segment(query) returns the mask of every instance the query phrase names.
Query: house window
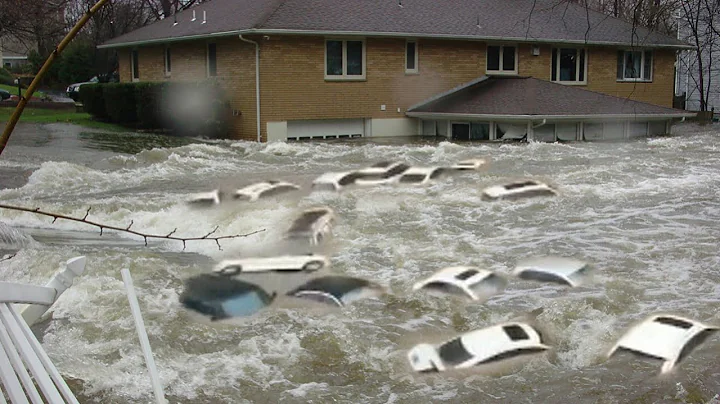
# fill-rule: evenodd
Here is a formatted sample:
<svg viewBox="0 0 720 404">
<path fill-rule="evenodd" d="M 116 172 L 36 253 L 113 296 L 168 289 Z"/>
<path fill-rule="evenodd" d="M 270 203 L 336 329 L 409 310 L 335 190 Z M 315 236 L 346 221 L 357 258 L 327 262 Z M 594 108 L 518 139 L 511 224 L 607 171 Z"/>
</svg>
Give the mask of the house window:
<svg viewBox="0 0 720 404">
<path fill-rule="evenodd" d="M 209 43 L 207 46 L 207 77 L 213 77 L 217 76 L 217 71 L 216 48 L 216 43 Z"/>
<path fill-rule="evenodd" d="M 170 47 L 165 47 L 164 54 L 165 74 L 165 76 L 170 76 L 171 74 L 171 54 Z"/>
<path fill-rule="evenodd" d="M 365 44 L 364 40 L 326 40 L 326 67 L 325 78 L 328 80 L 356 80 L 365 78 Z"/>
<path fill-rule="evenodd" d="M 417 41 L 407 41 L 406 44 L 405 72 L 411 74 L 418 73 L 418 62 Z"/>
<path fill-rule="evenodd" d="M 139 80 L 139 65 L 138 50 L 132 50 L 131 53 L 131 68 L 132 80 L 135 81 Z"/>
<path fill-rule="evenodd" d="M 517 46 L 495 45 L 491 45 L 487 47 L 486 68 L 487 73 L 494 74 L 517 74 Z"/>
<path fill-rule="evenodd" d="M 566 83 L 578 83 L 582 84 L 586 83 L 586 70 L 587 66 L 586 59 L 586 52 L 584 49 L 566 48 L 554 48 L 552 51 L 552 65 L 551 80 Z"/>
<path fill-rule="evenodd" d="M 652 51 L 647 50 L 645 51 L 618 51 L 617 70 L 617 81 L 652 81 Z"/>
</svg>

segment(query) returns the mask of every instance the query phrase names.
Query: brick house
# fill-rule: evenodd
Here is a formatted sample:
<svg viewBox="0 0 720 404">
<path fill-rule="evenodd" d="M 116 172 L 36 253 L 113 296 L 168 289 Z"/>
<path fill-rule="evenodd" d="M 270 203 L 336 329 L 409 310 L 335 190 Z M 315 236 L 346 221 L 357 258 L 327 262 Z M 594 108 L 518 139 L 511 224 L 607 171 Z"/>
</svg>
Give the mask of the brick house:
<svg viewBox="0 0 720 404">
<path fill-rule="evenodd" d="M 260 141 L 309 138 L 424 135 L 468 139 L 534 138 L 574 140 L 668 133 L 672 121 L 693 115 L 672 108 L 675 53 L 688 45 L 675 39 L 586 9 L 576 4 L 546 0 L 213 0 L 109 41 L 99 47 L 118 49 L 121 81 L 196 81 L 211 77 L 221 83 L 232 98 L 234 137 Z M 597 101 L 606 104 L 606 108 L 595 108 Z"/>
</svg>

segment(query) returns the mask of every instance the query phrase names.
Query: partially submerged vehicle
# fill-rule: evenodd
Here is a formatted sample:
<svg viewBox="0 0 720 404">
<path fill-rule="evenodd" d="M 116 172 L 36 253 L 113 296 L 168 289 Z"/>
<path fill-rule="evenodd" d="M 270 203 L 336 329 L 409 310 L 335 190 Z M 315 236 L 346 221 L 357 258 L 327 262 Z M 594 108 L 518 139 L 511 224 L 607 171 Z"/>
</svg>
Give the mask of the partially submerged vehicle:
<svg viewBox="0 0 720 404">
<path fill-rule="evenodd" d="M 331 208 L 323 207 L 306 209 L 291 225 L 286 234 L 286 239 L 295 240 L 307 240 L 314 245 L 320 244 L 325 237 L 331 233 L 331 227 L 334 220 L 334 213 Z"/>
<path fill-rule="evenodd" d="M 429 277 L 418 282 L 413 285 L 413 291 L 424 290 L 434 293 L 440 292 L 441 293 L 468 297 L 474 301 L 482 300 L 500 292 L 507 286 L 507 280 L 492 271 L 466 266 L 456 266 L 442 269 L 438 271 Z"/>
<path fill-rule="evenodd" d="M 557 195 L 557 191 L 554 188 L 547 184 L 536 180 L 524 180 L 509 183 L 504 185 L 498 185 L 489 187 L 483 190 L 482 199 L 487 200 L 514 199 L 541 196 L 553 196 Z"/>
<path fill-rule="evenodd" d="M 579 286 L 585 279 L 589 271 L 589 264 L 583 261 L 571 258 L 558 256 L 538 256 L 518 261 L 512 274 L 522 279 L 559 283 L 573 287 Z"/>
<path fill-rule="evenodd" d="M 467 333 L 437 346 L 429 344 L 418 344 L 408 352 L 408 359 L 414 371 L 421 372 L 432 372 L 466 368 L 503 360 L 522 355 L 540 352 L 550 348 L 542 342 L 541 336 L 538 331 L 527 323 L 519 322 L 508 322 Z"/>
<path fill-rule="evenodd" d="M 333 306 L 341 307 L 354 301 L 366 298 L 377 297 L 383 293 L 384 289 L 379 285 L 364 279 L 344 276 L 326 276 L 313 279 L 287 293 L 287 296 L 304 299 Z"/>
<path fill-rule="evenodd" d="M 236 200 L 249 201 L 257 201 L 258 199 L 265 198 L 300 190 L 300 186 L 285 181 L 269 180 L 260 182 L 247 186 L 236 191 L 233 196 Z"/>
<path fill-rule="evenodd" d="M 404 163 L 394 163 L 384 168 L 384 170 L 376 173 L 365 173 L 355 181 L 356 184 L 362 186 L 369 186 L 387 184 L 392 182 L 401 174 L 408 171 L 412 167 Z"/>
<path fill-rule="evenodd" d="M 324 173 L 313 181 L 312 185 L 312 189 L 316 191 L 333 191 L 337 192 L 346 187 L 354 184 L 356 180 L 363 175 L 354 171 L 350 171 L 348 172 L 336 172 Z"/>
<path fill-rule="evenodd" d="M 449 172 L 448 167 L 412 167 L 397 178 L 396 183 L 404 185 L 422 185 L 430 183 L 430 182 L 438 179 Z"/>
<path fill-rule="evenodd" d="M 215 273 L 229 276 L 236 275 L 240 273 L 250 273 L 280 271 L 300 271 L 313 272 L 328 267 L 330 263 L 326 256 L 311 254 L 305 255 L 288 255 L 272 257 L 245 258 L 243 259 L 225 260 L 219 263 L 213 270 Z"/>
<path fill-rule="evenodd" d="M 631 328 L 627 333 L 623 335 L 607 354 L 608 359 L 618 351 L 628 351 L 643 356 L 662 360 L 661 374 L 668 373 L 697 346 L 701 344 L 711 333 L 717 331 L 719 327 L 706 325 L 696 321 L 673 315 L 653 315 Z"/>
<path fill-rule="evenodd" d="M 216 321 L 249 316 L 254 314 L 272 303 L 276 296 L 276 293 L 269 294 L 263 289 L 255 284 L 215 274 L 203 274 L 187 279 L 179 299 L 181 304 L 186 308 L 212 321 Z"/>
<path fill-rule="evenodd" d="M 464 171 L 474 170 L 478 170 L 487 164 L 487 160 L 479 158 L 477 159 L 469 159 L 460 161 L 448 168 L 453 170 Z"/>
<path fill-rule="evenodd" d="M 224 193 L 219 190 L 214 190 L 210 192 L 198 193 L 193 195 L 185 202 L 189 205 L 195 207 L 207 207 L 219 205 L 224 198 Z"/>
</svg>

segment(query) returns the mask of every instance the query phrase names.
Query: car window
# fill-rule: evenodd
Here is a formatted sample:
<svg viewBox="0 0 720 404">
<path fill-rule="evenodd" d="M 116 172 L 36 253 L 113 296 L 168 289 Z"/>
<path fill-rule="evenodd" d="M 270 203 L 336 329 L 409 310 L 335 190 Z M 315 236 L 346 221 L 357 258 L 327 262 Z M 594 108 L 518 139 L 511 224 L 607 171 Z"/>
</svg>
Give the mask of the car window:
<svg viewBox="0 0 720 404">
<path fill-rule="evenodd" d="M 439 169 L 434 170 L 430 176 L 430 179 L 435 179 L 442 175 L 445 171 L 445 170 L 441 168 L 437 168 Z"/>
<path fill-rule="evenodd" d="M 534 181 L 528 181 L 524 182 L 521 182 L 509 184 L 508 184 L 503 187 L 507 190 L 512 190 L 529 186 L 533 186 L 538 185 L 538 183 Z"/>
<path fill-rule="evenodd" d="M 686 329 L 690 329 L 692 327 L 692 323 L 675 318 L 667 317 L 659 317 L 654 320 L 654 321 L 658 323 L 674 326 L 680 328 Z"/>
<path fill-rule="evenodd" d="M 411 167 L 405 164 L 398 164 L 398 165 L 389 170 L 385 173 L 384 172 L 383 178 L 389 178 L 400 174 L 406 171 Z"/>
<path fill-rule="evenodd" d="M 530 338 L 523 328 L 517 325 L 509 325 L 503 327 L 503 330 L 508 337 L 513 341 L 528 340 Z"/>
<path fill-rule="evenodd" d="M 457 338 L 438 347 L 438 354 L 443 361 L 449 365 L 455 366 L 465 362 L 473 358 L 473 357 L 465 348 L 462 343 L 461 338 Z"/>
<path fill-rule="evenodd" d="M 521 279 L 541 281 L 546 282 L 550 282 L 559 283 L 564 285 L 568 285 L 573 286 L 566 279 L 560 276 L 550 273 L 540 271 L 532 270 L 526 270 L 521 272 L 519 276 Z"/>
<path fill-rule="evenodd" d="M 293 296 L 299 298 L 316 302 L 321 303 L 327 304 L 335 306 L 342 307 L 343 304 L 336 298 L 332 295 L 328 293 L 320 291 L 315 291 L 306 290 L 302 291 L 294 292 Z"/>
<path fill-rule="evenodd" d="M 459 280 L 466 280 L 479 273 L 478 271 L 473 269 L 470 269 L 456 275 L 455 278 Z"/>
<path fill-rule="evenodd" d="M 393 164 L 391 161 L 382 161 L 372 165 L 371 167 L 376 168 L 384 168 L 388 167 Z"/>
<path fill-rule="evenodd" d="M 448 283 L 444 282 L 439 282 L 431 282 L 423 286 L 422 290 L 423 289 L 433 292 L 439 292 L 457 295 L 467 296 L 467 293 L 461 288 L 453 284 Z"/>
<path fill-rule="evenodd" d="M 400 183 L 420 183 L 424 181 L 427 175 L 423 174 L 407 174 L 402 176 L 401 176 L 399 180 Z"/>
<path fill-rule="evenodd" d="M 509 359 L 520 356 L 532 354 L 545 351 L 544 349 L 540 348 L 521 348 L 501 353 L 483 361 L 477 365 L 491 363 Z"/>
<path fill-rule="evenodd" d="M 495 274 L 492 274 L 478 282 L 468 286 L 477 296 L 485 295 L 489 293 L 494 294 L 503 289 L 506 285 L 507 281 L 502 277 Z"/>
<path fill-rule="evenodd" d="M 357 179 L 361 177 L 361 174 L 353 172 L 348 174 L 341 178 L 338 182 L 338 184 L 342 186 L 346 186 L 351 184 L 355 182 Z"/>
</svg>

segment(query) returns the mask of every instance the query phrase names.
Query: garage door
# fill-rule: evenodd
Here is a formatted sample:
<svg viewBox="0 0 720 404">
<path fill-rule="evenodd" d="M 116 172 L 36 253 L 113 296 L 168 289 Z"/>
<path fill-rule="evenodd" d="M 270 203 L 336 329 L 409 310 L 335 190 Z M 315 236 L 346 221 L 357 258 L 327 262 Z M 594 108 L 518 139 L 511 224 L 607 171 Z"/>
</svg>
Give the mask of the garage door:
<svg viewBox="0 0 720 404">
<path fill-rule="evenodd" d="M 287 126 L 287 136 L 289 140 L 310 139 L 345 138 L 356 137 L 362 137 L 364 133 L 364 119 L 339 119 L 337 120 L 314 120 L 288 121 Z"/>
</svg>

